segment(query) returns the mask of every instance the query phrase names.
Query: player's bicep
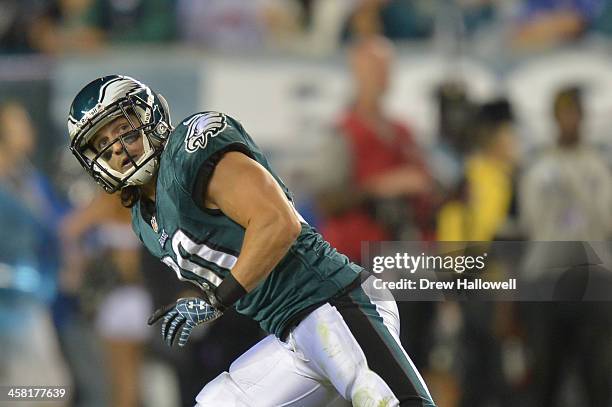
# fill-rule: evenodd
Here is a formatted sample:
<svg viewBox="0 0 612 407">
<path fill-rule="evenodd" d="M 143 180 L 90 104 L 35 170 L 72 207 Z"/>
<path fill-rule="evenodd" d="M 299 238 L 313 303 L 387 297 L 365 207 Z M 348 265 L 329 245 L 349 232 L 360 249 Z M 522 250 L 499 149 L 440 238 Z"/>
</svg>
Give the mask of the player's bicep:
<svg viewBox="0 0 612 407">
<path fill-rule="evenodd" d="M 257 216 L 267 216 L 271 218 L 292 219 L 296 216 L 291 205 L 279 185 L 270 173 L 258 163 L 241 152 L 227 152 L 220 160 L 215 168 L 202 198 L 206 206 L 213 206 L 219 208 L 223 213 L 242 226 L 246 228 L 250 221 Z"/>
</svg>

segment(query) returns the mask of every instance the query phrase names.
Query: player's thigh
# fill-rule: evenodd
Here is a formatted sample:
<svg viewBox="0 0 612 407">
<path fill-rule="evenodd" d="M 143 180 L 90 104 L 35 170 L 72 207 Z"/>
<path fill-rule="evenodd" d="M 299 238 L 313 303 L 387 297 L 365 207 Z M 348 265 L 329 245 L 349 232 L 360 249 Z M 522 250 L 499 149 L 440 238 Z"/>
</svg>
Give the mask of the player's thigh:
<svg viewBox="0 0 612 407">
<path fill-rule="evenodd" d="M 224 372 L 205 386 L 196 398 L 197 406 L 202 407 L 245 407 L 292 406 L 296 407 L 323 406 L 332 406 L 337 407 L 351 405 L 346 403 L 329 383 L 325 383 L 317 373 L 311 370 L 305 361 L 279 341 L 276 337 L 269 335 L 231 364 L 229 372 Z"/>
<path fill-rule="evenodd" d="M 401 406 L 434 406 L 430 393 L 422 377 L 401 344 L 399 337 L 399 316 L 396 303 L 386 296 L 390 292 L 371 289 L 372 278 L 364 284 L 347 295 L 349 303 L 335 304 L 344 321 L 359 344 L 368 362 L 368 366 L 384 380 L 398 398 Z"/>
<path fill-rule="evenodd" d="M 320 374 L 325 374 L 343 396 L 356 402 L 355 397 L 371 394 L 374 400 L 392 399 L 392 404 L 411 406 L 434 406 L 433 402 L 426 386 L 417 370 L 399 342 L 399 319 L 396 305 L 390 297 L 382 298 L 372 298 L 369 294 L 366 282 L 364 288 L 360 287 L 341 297 L 321 306 L 300 323 L 292 333 L 297 348 L 312 360 Z"/>
</svg>

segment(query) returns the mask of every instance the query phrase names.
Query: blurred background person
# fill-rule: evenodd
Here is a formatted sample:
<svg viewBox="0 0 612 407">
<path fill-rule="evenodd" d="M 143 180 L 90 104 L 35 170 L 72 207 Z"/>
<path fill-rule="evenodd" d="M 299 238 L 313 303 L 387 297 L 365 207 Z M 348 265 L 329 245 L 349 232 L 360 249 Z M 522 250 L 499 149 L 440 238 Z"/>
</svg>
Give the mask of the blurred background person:
<svg viewBox="0 0 612 407">
<path fill-rule="evenodd" d="M 612 307 L 609 302 L 565 302 L 569 299 L 583 300 L 581 288 L 588 279 L 598 276 L 582 266 L 590 263 L 582 246 L 582 241 L 609 240 L 612 232 L 612 173 L 600 153 L 585 142 L 583 124 L 585 116 L 582 89 L 576 86 L 567 86 L 559 89 L 553 98 L 552 111 L 557 131 L 555 144 L 542 153 L 527 169 L 521 181 L 521 219 L 529 238 L 535 241 L 573 241 L 565 245 L 559 243 L 560 253 L 553 252 L 554 247 L 544 246 L 534 243 L 525 261 L 524 278 L 536 284 L 548 282 L 555 285 L 561 301 L 550 303 L 521 303 L 533 373 L 531 392 L 532 406 L 558 405 L 568 382 L 581 381 L 583 393 L 575 398 L 577 403 L 592 406 L 609 406 L 612 399 Z M 568 259 L 560 268 L 558 258 Z"/>
<path fill-rule="evenodd" d="M 418 238 L 430 238 L 432 230 L 431 213 L 431 195 L 433 191 L 433 183 L 420 150 L 414 141 L 408 127 L 399 121 L 391 118 L 384 110 L 383 100 L 389 84 L 393 50 L 389 42 L 377 36 L 358 40 L 349 52 L 349 61 L 354 82 L 354 98 L 349 108 L 338 121 L 335 145 L 339 146 L 340 156 L 336 156 L 337 164 L 336 172 L 344 172 L 346 178 L 340 185 L 330 186 L 321 196 L 323 208 L 328 215 L 321 227 L 323 234 L 332 245 L 356 262 L 361 262 L 361 242 Z"/>
<path fill-rule="evenodd" d="M 514 124 L 514 116 L 511 105 L 507 99 L 501 98 L 477 106 L 471 120 L 470 131 L 462 137 L 466 159 L 464 177 L 438 213 L 438 229 L 437 238 L 442 241 L 474 242 L 489 242 L 506 236 L 504 229 L 514 218 L 513 204 L 516 194 L 514 187 L 514 174 L 518 157 L 517 140 Z M 456 351 L 461 373 L 460 379 L 462 394 L 459 406 L 485 406 L 489 405 L 506 406 L 516 405 L 518 401 L 512 398 L 512 392 L 503 368 L 503 342 L 511 330 L 512 308 L 506 303 L 498 303 L 485 307 L 479 302 L 466 301 L 459 303 L 462 313 L 462 326 Z M 488 263 L 489 269 L 496 266 Z"/>
<path fill-rule="evenodd" d="M 612 234 L 612 175 L 603 155 L 584 141 L 584 103 L 580 87 L 570 86 L 558 90 L 553 102 L 553 115 L 557 131 L 556 143 L 534 160 L 526 171 L 521 184 L 521 210 L 524 224 L 530 239 L 535 240 L 608 240 Z"/>
<path fill-rule="evenodd" d="M 139 406 L 142 401 L 140 381 L 144 347 L 150 333 L 145 321 L 152 310 L 150 294 L 144 289 L 140 268 L 140 245 L 130 226 L 130 212 L 122 206 L 118 196 L 98 192 L 90 204 L 69 214 L 62 224 L 62 237 L 70 252 L 72 269 L 67 269 L 65 273 L 82 274 L 70 276 L 72 280 L 82 280 L 77 289 L 82 312 L 90 317 L 104 348 L 103 363 L 99 368 L 107 374 L 102 380 L 108 380 L 111 391 L 108 401 L 109 405 L 125 407 Z"/>
<path fill-rule="evenodd" d="M 470 149 L 467 154 L 463 179 L 451 194 L 447 203 L 440 208 L 437 221 L 437 239 L 444 241 L 492 241 L 501 233 L 504 226 L 510 218 L 516 193 L 514 189 L 514 173 L 518 158 L 518 149 L 511 106 L 507 99 L 500 99 L 481 105 L 471 121 L 472 134 L 465 148 Z"/>
<path fill-rule="evenodd" d="M 37 146 L 35 131 L 25 108 L 18 101 L 1 101 L 0 106 L 0 224 L 0 326 L 0 383 L 4 385 L 70 385 L 70 377 L 58 344 L 56 329 L 52 319 L 50 308 L 56 296 L 58 270 L 60 263 L 57 227 L 65 208 L 54 192 L 48 179 L 33 166 L 30 160 Z"/>
</svg>

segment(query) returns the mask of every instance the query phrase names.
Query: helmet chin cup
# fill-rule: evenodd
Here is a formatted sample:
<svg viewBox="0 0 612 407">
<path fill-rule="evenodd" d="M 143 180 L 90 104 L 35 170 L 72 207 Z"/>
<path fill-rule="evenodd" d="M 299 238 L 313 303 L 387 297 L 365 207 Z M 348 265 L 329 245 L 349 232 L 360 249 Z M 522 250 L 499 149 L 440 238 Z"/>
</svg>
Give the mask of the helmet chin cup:
<svg viewBox="0 0 612 407">
<path fill-rule="evenodd" d="M 154 176 L 158 168 L 159 160 L 157 157 L 154 157 L 135 171 L 129 178 L 126 182 L 126 185 L 135 186 L 143 185 L 148 183 Z"/>
</svg>

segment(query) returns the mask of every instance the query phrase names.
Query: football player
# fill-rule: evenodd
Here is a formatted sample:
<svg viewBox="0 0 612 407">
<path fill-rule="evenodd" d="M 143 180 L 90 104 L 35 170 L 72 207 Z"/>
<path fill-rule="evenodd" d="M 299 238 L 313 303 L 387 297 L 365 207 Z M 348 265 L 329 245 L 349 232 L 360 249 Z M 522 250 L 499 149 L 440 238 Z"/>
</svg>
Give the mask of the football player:
<svg viewBox="0 0 612 407">
<path fill-rule="evenodd" d="M 172 127 L 168 105 L 163 97 L 144 84 L 127 76 L 111 75 L 94 80 L 79 92 L 71 105 L 68 121 L 70 149 L 87 172 L 109 193 L 120 191 L 123 204 L 132 208 L 132 228 L 150 252 L 171 268 L 179 279 L 191 282 L 201 289 L 202 298 L 183 298 L 156 311 L 149 320 L 150 325 L 162 319 L 162 336 L 170 347 L 177 337 L 179 346 L 184 346 L 194 326 L 212 322 L 230 307 L 258 322 L 270 335 L 240 357 L 223 373 L 205 386 L 196 398 L 198 406 L 320 406 L 324 405 L 385 406 L 435 406 L 426 385 L 399 342 L 399 318 L 395 302 L 373 291 L 368 273 L 332 248 L 294 209 L 290 192 L 270 167 L 261 151 L 238 121 L 222 113 L 211 111 L 195 113 Z"/>
</svg>

